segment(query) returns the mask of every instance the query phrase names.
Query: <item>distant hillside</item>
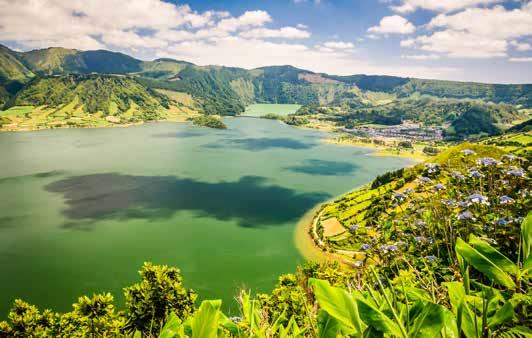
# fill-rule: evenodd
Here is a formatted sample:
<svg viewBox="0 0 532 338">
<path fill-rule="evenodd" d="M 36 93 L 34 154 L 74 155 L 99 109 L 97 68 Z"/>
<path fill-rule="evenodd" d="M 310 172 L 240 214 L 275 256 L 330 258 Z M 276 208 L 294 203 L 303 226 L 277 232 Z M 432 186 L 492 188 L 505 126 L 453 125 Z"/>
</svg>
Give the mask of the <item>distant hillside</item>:
<svg viewBox="0 0 532 338">
<path fill-rule="evenodd" d="M 102 50 L 94 51 L 82 51 L 57 47 L 23 52 L 15 52 L 2 46 L 0 50 L 0 105 L 43 100 L 46 96 L 48 105 L 63 101 L 54 91 L 50 97 L 44 87 L 35 87 L 39 80 L 30 83 L 31 88 L 21 88 L 33 77 L 59 76 L 63 78 L 56 83 L 71 81 L 62 76 L 74 74 L 127 74 L 129 80 L 135 79 L 135 84 L 147 92 L 157 89 L 189 94 L 193 97 L 197 109 L 206 114 L 237 115 L 243 112 L 246 105 L 253 103 L 283 103 L 335 107 L 342 113 L 335 117 L 337 121 L 346 123 L 359 122 L 385 124 L 396 124 L 408 119 L 431 125 L 452 124 L 449 134 L 463 137 L 475 132 L 497 133 L 501 126 L 528 118 L 522 108 L 532 108 L 532 85 L 506 85 L 415 79 L 390 76 L 362 75 L 340 76 L 316 73 L 290 66 L 272 66 L 249 70 L 238 68 L 215 66 L 198 66 L 188 62 L 169 59 L 159 59 L 152 61 L 142 61 L 124 54 Z M 119 106 L 125 107 L 127 101 L 122 96 L 129 92 L 120 85 L 107 88 L 118 92 L 108 93 L 97 88 L 82 86 L 74 92 L 82 100 L 96 101 L 89 98 L 98 93 L 104 102 L 111 96 L 120 97 Z M 459 118 L 473 103 L 482 106 L 487 113 L 473 113 L 461 123 Z M 470 126 L 481 122 L 483 126 L 475 129 Z M 73 89 L 69 87 L 65 95 L 72 95 Z M 32 99 L 28 93 L 32 93 L 41 99 Z M 104 112 L 109 109 L 96 104 Z M 81 93 L 90 89 L 93 93 Z M 492 102 L 501 105 L 485 105 Z M 48 79 L 44 83 L 53 81 Z"/>
<path fill-rule="evenodd" d="M 67 75 L 69 76 L 37 78 L 32 81 L 10 101 L 9 106 L 49 106 L 54 107 L 70 103 L 76 100 L 77 104 L 74 109 L 80 108 L 87 113 L 95 113 L 100 112 L 106 115 L 119 115 L 125 113 L 134 105 L 146 114 L 156 114 L 156 111 L 164 106 L 168 106 L 168 100 L 165 96 L 144 87 L 133 78 L 125 76 L 79 75 Z"/>
</svg>

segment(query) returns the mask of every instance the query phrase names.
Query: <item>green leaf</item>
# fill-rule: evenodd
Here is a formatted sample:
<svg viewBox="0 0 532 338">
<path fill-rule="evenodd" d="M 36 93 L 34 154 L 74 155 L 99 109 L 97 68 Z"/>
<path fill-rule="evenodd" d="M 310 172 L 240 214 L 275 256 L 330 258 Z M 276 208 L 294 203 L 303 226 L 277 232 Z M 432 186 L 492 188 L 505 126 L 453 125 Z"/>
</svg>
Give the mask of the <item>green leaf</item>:
<svg viewBox="0 0 532 338">
<path fill-rule="evenodd" d="M 445 308 L 443 308 L 444 318 L 443 317 L 444 323 L 444 324 L 441 331 L 441 337 L 450 338 L 458 338 L 460 337 L 457 325 L 457 319 L 455 315 L 449 310 Z"/>
<path fill-rule="evenodd" d="M 511 321 L 515 314 L 513 306 L 510 302 L 506 302 L 501 308 L 497 310 L 495 314 L 488 319 L 488 327 L 493 328 L 506 323 L 509 321 Z"/>
<path fill-rule="evenodd" d="M 162 329 L 158 337 L 161 338 L 168 338 L 183 337 L 179 335 L 180 329 L 182 329 L 182 323 L 181 321 L 173 311 L 170 315 L 168 320 Z"/>
<path fill-rule="evenodd" d="M 414 321 L 409 333 L 408 334 L 408 338 L 421 337 L 433 337 L 438 336 L 441 330 L 444 325 L 444 312 L 442 306 L 430 302 L 424 304 L 421 312 L 413 319 Z"/>
<path fill-rule="evenodd" d="M 332 287 L 327 281 L 310 278 L 309 281 L 309 285 L 313 287 L 316 299 L 320 307 L 341 323 L 360 334 L 363 332 L 362 326 L 362 322 L 359 315 L 356 302 L 353 299 L 346 291 L 340 288 Z"/>
<path fill-rule="evenodd" d="M 197 312 L 194 316 L 191 324 L 192 332 L 192 338 L 216 338 L 220 318 L 220 314 L 221 300 L 204 300 L 201 304 Z"/>
<path fill-rule="evenodd" d="M 532 248 L 532 212 L 529 212 L 527 216 L 523 222 L 521 226 L 521 234 L 523 245 L 523 250 L 524 256 L 522 260 L 524 261 L 528 260 L 531 256 L 530 255 Z"/>
<path fill-rule="evenodd" d="M 341 328 L 341 324 L 337 320 L 322 309 L 319 313 L 317 319 L 318 338 L 336 338 L 340 334 Z"/>
<path fill-rule="evenodd" d="M 471 265 L 488 277 L 492 279 L 497 283 L 505 287 L 514 289 L 516 286 L 510 275 L 509 277 L 502 268 L 497 265 L 501 259 L 499 255 L 503 256 L 492 248 L 490 250 L 486 250 L 485 246 L 481 245 L 477 242 L 475 242 L 476 247 L 473 247 L 464 242 L 462 239 L 458 238 L 455 249 L 458 255 L 459 255 Z M 475 236 L 471 236 L 473 241 L 475 240 Z M 507 264 L 505 268 L 508 268 Z"/>
<path fill-rule="evenodd" d="M 490 259 L 492 262 L 504 271 L 513 275 L 517 275 L 518 271 L 518 267 L 509 259 L 501 253 L 484 241 L 478 238 L 473 235 L 470 236 L 469 245 L 470 245 L 479 252 Z"/>
<path fill-rule="evenodd" d="M 357 295 L 357 303 L 359 315 L 363 322 L 379 331 L 399 337 L 403 337 L 404 336 L 400 328 L 393 320 L 388 317 L 381 311 L 365 300 L 361 295 Z"/>
</svg>

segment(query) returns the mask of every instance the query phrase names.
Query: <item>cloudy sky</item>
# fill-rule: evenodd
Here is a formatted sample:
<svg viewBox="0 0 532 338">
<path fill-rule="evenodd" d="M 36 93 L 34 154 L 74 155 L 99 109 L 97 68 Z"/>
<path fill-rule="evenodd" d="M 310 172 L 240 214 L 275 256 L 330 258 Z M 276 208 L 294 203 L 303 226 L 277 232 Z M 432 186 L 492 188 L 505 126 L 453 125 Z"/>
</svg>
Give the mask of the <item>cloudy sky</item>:
<svg viewBox="0 0 532 338">
<path fill-rule="evenodd" d="M 213 64 L 251 68 L 267 65 L 289 64 L 314 71 L 338 74 L 379 74 L 503 83 L 532 83 L 532 0 L 245 0 L 237 1 L 103 0 L 0 0 L 0 43 L 18 50 L 25 50 L 55 46 L 86 50 L 105 49 L 120 51 L 145 60 L 164 57 L 186 60 L 202 65 Z"/>
</svg>

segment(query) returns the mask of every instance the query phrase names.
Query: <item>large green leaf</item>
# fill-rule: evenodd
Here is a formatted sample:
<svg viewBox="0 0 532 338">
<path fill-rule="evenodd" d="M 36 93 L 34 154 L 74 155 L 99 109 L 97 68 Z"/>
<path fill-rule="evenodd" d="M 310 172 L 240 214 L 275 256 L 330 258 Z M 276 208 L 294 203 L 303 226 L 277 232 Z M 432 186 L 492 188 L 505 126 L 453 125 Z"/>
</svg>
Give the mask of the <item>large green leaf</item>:
<svg viewBox="0 0 532 338">
<path fill-rule="evenodd" d="M 529 212 L 527 216 L 523 222 L 521 226 L 521 233 L 523 245 L 523 252 L 524 254 L 522 260 L 525 261 L 531 257 L 532 243 L 532 212 Z"/>
<path fill-rule="evenodd" d="M 322 309 L 319 313 L 317 318 L 317 322 L 318 338 L 335 338 L 339 335 L 341 328 L 341 324 L 333 317 L 329 313 Z"/>
<path fill-rule="evenodd" d="M 518 271 L 517 265 L 501 253 L 484 241 L 478 238 L 471 234 L 469 242 L 469 245 L 485 256 L 489 258 L 492 262 L 504 271 L 513 275 L 517 275 Z"/>
<path fill-rule="evenodd" d="M 377 308 L 365 300 L 361 294 L 357 294 L 356 298 L 359 314 L 360 317 L 365 324 L 374 328 L 379 331 L 399 337 L 403 337 L 404 335 L 400 328 L 396 323 Z"/>
<path fill-rule="evenodd" d="M 175 338 L 182 337 L 184 336 L 179 334 L 182 333 L 182 323 L 181 321 L 174 312 L 172 312 L 169 317 L 169 318 L 164 326 L 161 331 L 158 337 L 161 338 Z"/>
<path fill-rule="evenodd" d="M 410 319 L 414 321 L 408 334 L 408 338 L 423 337 L 433 337 L 438 336 L 441 330 L 444 325 L 444 314 L 443 307 L 437 304 L 429 302 L 423 304 L 422 311 L 414 318 Z"/>
<path fill-rule="evenodd" d="M 361 334 L 363 331 L 362 326 L 362 322 L 359 315 L 356 303 L 349 293 L 341 288 L 333 287 L 327 281 L 310 278 L 309 283 L 313 288 L 316 299 L 320 307 L 341 323 L 357 333 Z"/>
<path fill-rule="evenodd" d="M 502 255 L 492 248 L 492 250 L 486 250 L 484 246 L 475 241 L 476 247 L 473 247 L 464 242 L 462 239 L 458 238 L 456 245 L 456 253 L 476 269 L 502 286 L 513 289 L 517 286 L 512 279 L 498 264 L 501 260 L 500 255 Z M 474 236 L 471 236 L 472 240 L 476 240 Z M 505 265 L 507 269 L 509 267 Z M 493 253 L 494 251 L 498 253 Z"/>
<path fill-rule="evenodd" d="M 500 309 L 498 309 L 494 315 L 488 319 L 488 327 L 493 328 L 511 321 L 515 314 L 513 306 L 510 302 L 506 302 Z"/>
<path fill-rule="evenodd" d="M 478 331 L 475 325 L 475 321 L 476 319 L 474 313 L 466 302 L 466 292 L 463 284 L 459 282 L 447 282 L 441 284 L 447 288 L 451 305 L 451 308 L 455 316 L 458 327 L 457 330 L 461 331 L 469 338 L 478 338 Z"/>
<path fill-rule="evenodd" d="M 220 318 L 220 314 L 221 300 L 204 300 L 201 304 L 198 310 L 194 316 L 191 324 L 192 332 L 192 338 L 216 338 Z"/>
</svg>

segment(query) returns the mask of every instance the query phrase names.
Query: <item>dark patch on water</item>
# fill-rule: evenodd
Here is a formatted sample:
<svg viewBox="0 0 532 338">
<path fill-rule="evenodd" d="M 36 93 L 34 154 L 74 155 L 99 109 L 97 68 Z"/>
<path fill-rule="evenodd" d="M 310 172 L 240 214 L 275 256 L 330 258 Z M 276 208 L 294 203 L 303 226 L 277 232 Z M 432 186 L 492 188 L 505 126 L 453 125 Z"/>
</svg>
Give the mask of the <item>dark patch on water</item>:
<svg viewBox="0 0 532 338">
<path fill-rule="evenodd" d="M 181 131 L 153 134 L 152 137 L 159 138 L 186 138 L 203 136 L 206 134 L 198 130 L 181 130 Z"/>
<path fill-rule="evenodd" d="M 348 162 L 334 161 L 330 161 L 315 159 L 308 160 L 304 160 L 303 164 L 289 167 L 285 168 L 291 171 L 301 173 L 312 175 L 337 176 L 344 176 L 351 175 L 359 166 Z"/>
<path fill-rule="evenodd" d="M 277 148 L 292 149 L 309 149 L 317 145 L 316 144 L 307 142 L 303 142 L 295 139 L 287 138 L 269 138 L 266 137 L 262 138 L 251 138 L 235 139 L 225 140 L 225 145 L 218 143 L 211 143 L 203 146 L 209 148 L 221 148 L 226 147 L 226 145 L 237 147 L 247 150 L 254 151 L 259 151 Z"/>
<path fill-rule="evenodd" d="M 220 220 L 236 220 L 241 227 L 259 227 L 278 224 L 296 220 L 314 205 L 329 198 L 329 194 L 320 192 L 312 193 L 298 193 L 294 190 L 275 185 L 267 185 L 265 177 L 245 176 L 236 181 L 229 182 L 225 181 L 213 183 L 172 176 L 137 176 L 114 173 L 97 174 L 71 177 L 50 183 L 45 187 L 46 191 L 63 194 L 67 207 L 62 213 L 71 220 L 97 220 L 110 218 L 122 219 L 171 217 L 177 210 L 193 210 L 200 216 L 213 217 Z M 66 227 L 73 228 L 73 224 L 65 224 Z"/>
</svg>

